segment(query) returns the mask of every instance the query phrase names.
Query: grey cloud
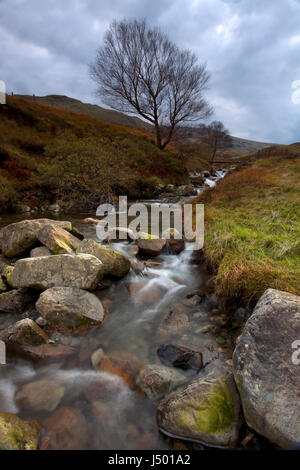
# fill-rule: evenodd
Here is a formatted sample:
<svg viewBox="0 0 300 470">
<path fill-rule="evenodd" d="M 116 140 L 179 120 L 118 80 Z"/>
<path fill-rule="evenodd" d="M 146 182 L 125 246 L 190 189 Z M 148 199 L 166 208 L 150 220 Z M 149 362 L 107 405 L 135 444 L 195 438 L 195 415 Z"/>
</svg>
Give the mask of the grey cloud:
<svg viewBox="0 0 300 470">
<path fill-rule="evenodd" d="M 54 93 L 66 94 L 85 101 L 95 102 L 94 85 L 89 79 L 87 65 L 91 61 L 107 27 L 112 20 L 127 17 L 147 18 L 151 24 L 158 24 L 179 46 L 192 49 L 202 62 L 206 61 L 212 76 L 207 95 L 215 107 L 215 118 L 223 121 L 233 134 L 253 139 L 287 143 L 300 139 L 300 106 L 292 103 L 292 82 L 300 79 L 300 3 L 295 0 L 188 0 L 112 0 L 49 0 L 45 3 L 38 0 L 5 0 L 0 3 L 0 28 L 1 62 L 0 79 L 5 80 L 8 89 L 21 93 L 49 94 Z"/>
</svg>

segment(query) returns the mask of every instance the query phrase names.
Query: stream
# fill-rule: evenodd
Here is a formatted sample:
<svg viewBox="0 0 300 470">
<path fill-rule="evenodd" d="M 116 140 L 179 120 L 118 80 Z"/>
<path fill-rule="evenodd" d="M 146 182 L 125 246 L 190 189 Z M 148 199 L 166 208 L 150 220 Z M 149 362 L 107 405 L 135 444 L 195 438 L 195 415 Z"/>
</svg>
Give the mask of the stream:
<svg viewBox="0 0 300 470">
<path fill-rule="evenodd" d="M 166 339 L 164 332 L 164 319 L 170 311 L 178 311 L 187 316 L 188 320 L 180 330 L 172 332 L 167 338 L 167 342 L 177 343 L 202 350 L 204 362 L 223 355 L 228 360 L 232 353 L 232 332 L 223 328 L 216 333 L 216 328 L 211 319 L 211 311 L 219 307 L 216 297 L 209 287 L 209 274 L 196 262 L 193 251 L 186 250 L 176 256 L 165 252 L 154 259 L 140 258 L 147 266 L 139 275 L 132 271 L 121 281 L 107 281 L 94 293 L 99 297 L 108 313 L 102 325 L 89 331 L 87 335 L 70 337 L 57 332 L 51 335 L 51 342 L 74 348 L 75 354 L 50 364 L 34 363 L 18 359 L 8 359 L 7 366 L 0 366 L 0 410 L 16 414 L 25 419 L 36 419 L 43 429 L 40 448 L 63 449 L 98 449 L 117 450 L 201 448 L 200 445 L 180 441 L 165 436 L 158 430 L 155 417 L 158 400 L 149 400 L 134 388 L 130 388 L 120 375 L 95 370 L 91 362 L 91 355 L 101 348 L 105 354 L 128 358 L 129 363 L 161 364 L 156 350 Z M 44 379 L 64 388 L 63 397 L 56 410 L 35 411 L 31 408 L 19 408 L 14 399 L 14 395 L 22 385 Z M 95 226 L 83 224 L 82 220 L 92 214 L 80 214 L 76 217 L 67 215 L 50 218 L 69 220 L 87 237 L 97 241 Z M 129 285 L 137 281 L 142 282 L 143 302 L 137 302 L 129 292 Z M 110 243 L 110 247 L 126 255 L 131 255 L 132 242 Z M 0 314 L 0 330 L 20 319 L 18 315 Z M 24 219 L 24 215 L 2 216 L 0 222 L 1 226 Z M 201 303 L 195 303 L 189 294 L 198 289 L 203 289 L 205 295 Z M 212 186 L 226 174 L 220 170 L 215 177 L 207 180 L 205 185 Z M 194 370 L 180 371 L 187 378 L 196 376 Z M 61 408 L 80 411 L 76 413 L 58 413 Z M 30 218 L 45 217 L 45 214 L 30 214 Z"/>
</svg>

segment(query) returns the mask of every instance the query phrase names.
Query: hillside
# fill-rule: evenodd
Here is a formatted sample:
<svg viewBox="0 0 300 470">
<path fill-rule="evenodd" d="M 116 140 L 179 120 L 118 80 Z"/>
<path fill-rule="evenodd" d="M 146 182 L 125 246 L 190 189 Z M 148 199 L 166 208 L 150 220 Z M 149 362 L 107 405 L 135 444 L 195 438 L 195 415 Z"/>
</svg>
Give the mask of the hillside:
<svg viewBox="0 0 300 470">
<path fill-rule="evenodd" d="M 103 108 L 97 105 L 84 103 L 76 99 L 60 95 L 49 95 L 44 97 L 24 95 L 15 95 L 25 99 L 27 99 L 35 102 L 52 106 L 72 111 L 91 115 L 91 116 L 110 122 L 148 131 L 151 132 L 152 129 L 152 125 L 136 117 L 127 115 L 123 113 Z M 229 150 L 229 152 L 234 152 L 240 155 L 246 154 L 252 152 L 274 145 L 275 144 L 254 141 L 232 136 L 234 144 Z M 195 136 L 196 140 L 197 141 L 197 136 Z"/>
<path fill-rule="evenodd" d="M 49 95 L 44 97 L 24 95 L 15 95 L 18 97 L 38 103 L 47 105 L 79 113 L 86 114 L 99 119 L 109 122 L 139 129 L 151 131 L 152 125 L 136 117 L 127 115 L 123 113 L 108 109 L 103 108 L 97 105 L 84 103 L 76 99 L 61 95 Z"/>
<path fill-rule="evenodd" d="M 144 131 L 105 122 L 87 115 L 71 112 L 15 97 L 8 96 L 6 105 L 0 106 L 0 213 L 13 209 L 20 203 L 36 208 L 59 201 L 67 208 L 93 209 L 103 200 L 120 194 L 135 198 L 154 194 L 153 190 L 160 182 L 178 184 L 187 182 L 187 171 L 176 150 L 160 151 L 154 144 L 151 136 Z"/>
<path fill-rule="evenodd" d="M 299 294 L 300 264 L 300 143 L 288 146 L 277 146 L 257 152 L 254 156 L 256 160 L 251 166 L 232 173 L 217 184 L 216 188 L 207 190 L 193 202 L 205 203 L 205 240 L 204 253 L 207 264 L 216 275 L 216 292 L 228 306 L 234 307 L 243 304 L 253 305 L 268 287 Z"/>
<path fill-rule="evenodd" d="M 231 149 L 230 150 L 237 153 L 237 154 L 242 155 L 252 152 L 256 152 L 257 151 L 266 148 L 268 148 L 275 145 L 276 144 L 272 143 L 259 142 L 246 139 L 238 138 L 240 137 L 231 136 L 233 140 L 233 145 Z"/>
</svg>

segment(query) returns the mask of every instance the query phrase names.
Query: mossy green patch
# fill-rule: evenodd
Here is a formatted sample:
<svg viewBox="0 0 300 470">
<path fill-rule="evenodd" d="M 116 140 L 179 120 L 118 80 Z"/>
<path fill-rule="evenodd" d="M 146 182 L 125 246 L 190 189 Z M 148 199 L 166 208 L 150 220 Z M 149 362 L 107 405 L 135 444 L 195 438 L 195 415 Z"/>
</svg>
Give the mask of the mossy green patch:
<svg viewBox="0 0 300 470">
<path fill-rule="evenodd" d="M 36 450 L 38 443 L 39 430 L 38 426 L 36 422 L 27 422 L 22 420 L 15 415 L 7 413 L 0 412 L 0 450 Z"/>
<path fill-rule="evenodd" d="M 8 266 L 4 268 L 1 275 L 2 277 L 5 281 L 10 287 L 13 287 L 11 278 L 14 267 L 12 266 Z"/>
<path fill-rule="evenodd" d="M 223 432 L 229 428 L 234 423 L 235 417 L 234 397 L 229 385 L 225 382 L 220 382 L 211 388 L 207 395 L 197 404 L 194 399 L 190 404 L 189 402 L 181 414 L 179 420 L 182 427 L 190 430 L 191 429 L 199 433 L 210 434 L 218 434 Z"/>
</svg>

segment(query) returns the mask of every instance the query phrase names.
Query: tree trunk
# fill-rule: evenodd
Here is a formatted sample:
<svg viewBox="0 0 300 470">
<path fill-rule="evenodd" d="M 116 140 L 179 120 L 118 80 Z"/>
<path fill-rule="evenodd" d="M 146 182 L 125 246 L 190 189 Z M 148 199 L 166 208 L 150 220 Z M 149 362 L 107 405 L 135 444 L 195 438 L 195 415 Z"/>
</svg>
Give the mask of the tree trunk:
<svg viewBox="0 0 300 470">
<path fill-rule="evenodd" d="M 160 128 L 158 123 L 155 123 L 156 139 L 156 144 L 159 149 L 162 150 L 163 148 L 161 136 Z"/>
</svg>

